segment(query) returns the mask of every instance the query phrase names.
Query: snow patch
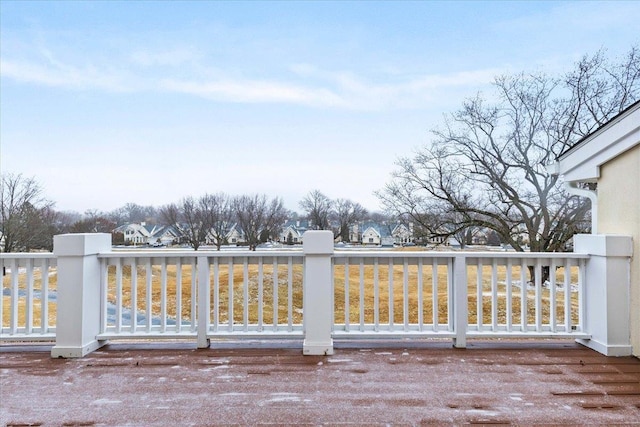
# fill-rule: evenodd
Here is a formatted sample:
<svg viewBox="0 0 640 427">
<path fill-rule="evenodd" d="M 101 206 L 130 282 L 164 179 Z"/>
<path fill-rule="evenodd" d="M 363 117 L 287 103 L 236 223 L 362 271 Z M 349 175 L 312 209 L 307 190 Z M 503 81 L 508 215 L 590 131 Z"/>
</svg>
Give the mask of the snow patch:
<svg viewBox="0 0 640 427">
<path fill-rule="evenodd" d="M 294 393 L 271 393 L 270 396 L 273 396 L 269 399 L 260 401 L 258 404 L 259 406 L 263 406 L 266 404 L 279 403 L 283 403 L 285 402 L 290 403 L 308 403 L 313 401 L 309 399 L 302 399 L 298 394 Z"/>
<path fill-rule="evenodd" d="M 97 405 L 117 404 L 121 404 L 123 402 L 119 400 L 113 400 L 104 398 L 102 399 L 98 399 L 92 402 L 92 404 Z"/>
<path fill-rule="evenodd" d="M 465 412 L 470 415 L 474 415 L 492 417 L 499 415 L 499 413 L 494 411 L 483 410 L 477 409 L 466 410 Z"/>
</svg>

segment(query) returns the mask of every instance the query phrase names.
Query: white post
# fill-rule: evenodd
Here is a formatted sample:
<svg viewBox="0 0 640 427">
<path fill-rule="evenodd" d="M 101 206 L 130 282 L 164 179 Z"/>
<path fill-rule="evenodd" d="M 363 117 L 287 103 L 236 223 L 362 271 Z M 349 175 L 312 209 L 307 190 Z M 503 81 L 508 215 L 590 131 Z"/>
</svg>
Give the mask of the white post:
<svg viewBox="0 0 640 427">
<path fill-rule="evenodd" d="M 197 256 L 197 263 L 198 293 L 197 298 L 198 302 L 197 323 L 197 348 L 208 348 L 210 344 L 207 334 L 208 334 L 210 327 L 210 275 L 208 258 L 205 256 Z"/>
<path fill-rule="evenodd" d="M 57 284 L 57 303 L 56 344 L 51 351 L 51 357 L 75 358 L 82 357 L 104 345 L 106 341 L 98 341 L 96 337 L 100 332 L 101 296 L 101 272 L 100 263 L 97 254 L 111 251 L 111 235 L 104 233 L 94 234 L 67 234 L 54 236 L 54 254 L 57 258 L 58 277 Z"/>
<path fill-rule="evenodd" d="M 333 341 L 331 337 L 332 327 L 333 302 L 331 296 L 332 271 L 331 266 L 331 260 L 333 252 L 333 232 L 326 230 L 306 231 L 303 236 L 303 250 L 305 255 L 304 276 L 304 302 L 303 306 L 305 337 L 303 345 L 303 355 L 333 355 Z"/>
<path fill-rule="evenodd" d="M 583 234 L 574 236 L 574 252 L 591 254 L 586 266 L 584 290 L 585 320 L 584 330 L 591 335 L 591 339 L 577 340 L 582 344 L 608 356 L 627 356 L 632 354 L 632 348 L 630 338 L 630 258 L 632 254 L 632 240 L 630 236 L 610 235 L 590 235 Z"/>
<path fill-rule="evenodd" d="M 466 338 L 468 323 L 468 293 L 467 272 L 466 257 L 463 255 L 459 255 L 454 258 L 453 267 L 453 301 L 448 302 L 454 306 L 454 317 L 453 322 L 455 334 L 455 338 L 453 338 L 453 346 L 457 348 L 466 348 Z"/>
</svg>

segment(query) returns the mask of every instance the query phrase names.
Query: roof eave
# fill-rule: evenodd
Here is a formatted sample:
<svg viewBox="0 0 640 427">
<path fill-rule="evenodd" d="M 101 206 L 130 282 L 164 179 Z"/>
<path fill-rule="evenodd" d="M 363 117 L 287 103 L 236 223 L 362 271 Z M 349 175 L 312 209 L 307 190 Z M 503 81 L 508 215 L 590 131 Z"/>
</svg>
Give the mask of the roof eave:
<svg viewBox="0 0 640 427">
<path fill-rule="evenodd" d="M 600 176 L 600 166 L 640 143 L 640 101 L 628 108 L 565 152 L 558 157 L 556 162 L 547 166 L 547 171 L 553 175 L 562 175 L 565 181 L 575 182 L 579 181 L 583 182 L 596 181 Z"/>
</svg>

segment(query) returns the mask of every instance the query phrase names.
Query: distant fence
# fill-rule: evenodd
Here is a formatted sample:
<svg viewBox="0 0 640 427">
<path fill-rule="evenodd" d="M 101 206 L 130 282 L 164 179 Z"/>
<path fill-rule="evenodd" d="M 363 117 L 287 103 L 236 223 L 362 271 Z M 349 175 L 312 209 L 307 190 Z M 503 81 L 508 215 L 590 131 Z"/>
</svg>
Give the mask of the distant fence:
<svg viewBox="0 0 640 427">
<path fill-rule="evenodd" d="M 0 340 L 7 342 L 57 340 L 52 354 L 67 357 L 81 356 L 110 340 L 133 339 L 189 339 L 206 348 L 212 339 L 304 339 L 305 354 L 328 354 L 333 351 L 332 339 L 448 338 L 461 348 L 469 337 L 515 338 L 560 338 L 593 339 L 586 319 L 603 314 L 590 312 L 585 301 L 585 288 L 599 285 L 586 279 L 591 256 L 586 253 L 446 252 L 370 251 L 334 251 L 331 233 L 313 232 L 306 235 L 304 250 L 208 252 L 151 250 L 112 252 L 108 235 L 57 235 L 55 254 L 0 254 L 3 272 Z"/>
</svg>

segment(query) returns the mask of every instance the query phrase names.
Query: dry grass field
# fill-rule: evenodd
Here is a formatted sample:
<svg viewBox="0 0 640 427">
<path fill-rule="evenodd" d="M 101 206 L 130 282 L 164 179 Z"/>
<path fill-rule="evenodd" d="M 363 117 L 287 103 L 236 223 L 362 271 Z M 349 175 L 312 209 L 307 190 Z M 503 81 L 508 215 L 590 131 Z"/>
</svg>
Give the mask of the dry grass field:
<svg viewBox="0 0 640 427">
<path fill-rule="evenodd" d="M 42 290 L 42 272 L 39 268 L 34 271 L 34 284 L 33 315 L 33 327 L 41 327 L 42 301 L 39 296 Z M 25 273 L 18 274 L 18 286 L 20 291 L 18 301 L 18 326 L 24 326 L 27 312 L 26 296 L 21 295 L 26 289 L 27 278 Z M 2 315 L 2 326 L 7 328 L 10 324 L 11 312 L 10 313 L 11 301 L 11 296 L 7 295 L 3 292 L 2 301 L 3 306 Z M 49 325 L 55 325 L 57 303 L 50 301 L 48 303 L 48 319 Z M 48 289 L 55 292 L 57 285 L 57 275 L 54 268 L 48 276 Z M 6 275 L 2 280 L 3 291 L 7 290 L 11 289 L 10 275 Z"/>
<path fill-rule="evenodd" d="M 301 265 L 293 265 L 291 273 L 291 297 L 289 293 L 289 273 L 286 265 L 279 265 L 277 273 L 277 291 L 274 295 L 274 278 L 272 265 L 264 265 L 262 275 L 262 297 L 260 298 L 260 283 L 257 265 L 248 265 L 247 289 L 249 323 L 256 323 L 259 315 L 259 302 L 262 298 L 263 323 L 272 325 L 274 318 L 274 302 L 277 297 L 276 315 L 280 324 L 287 323 L 290 297 L 294 324 L 302 322 L 302 286 L 303 274 Z M 375 298 L 374 279 L 375 272 L 373 266 L 368 265 L 363 268 L 362 284 L 363 294 L 361 290 L 360 266 L 349 265 L 349 291 L 346 293 L 344 265 L 336 265 L 335 270 L 335 323 L 345 323 L 345 316 L 348 300 L 349 322 L 357 325 L 360 321 L 360 298 L 364 301 L 364 323 L 373 323 L 375 318 L 374 305 Z M 151 268 L 151 311 L 155 317 L 162 314 L 161 295 L 166 294 L 166 316 L 174 318 L 178 315 L 187 321 L 191 315 L 192 269 L 190 265 L 182 266 L 179 271 L 175 265 L 168 265 L 164 271 L 157 264 Z M 436 293 L 433 292 L 433 268 L 429 265 L 423 267 L 422 309 L 424 322 L 431 323 L 436 309 L 438 322 L 443 324 L 448 322 L 448 290 L 446 266 L 436 268 Z M 393 320 L 396 324 L 404 322 L 403 266 L 393 266 L 393 286 L 390 300 L 389 272 L 387 264 L 378 267 L 378 314 L 380 323 L 389 323 L 389 307 L 393 306 Z M 244 267 L 237 264 L 230 272 L 227 265 L 221 265 L 219 271 L 219 305 L 218 322 L 228 323 L 230 291 L 229 276 L 232 275 L 233 307 L 234 323 L 243 323 L 244 285 Z M 419 307 L 418 275 L 417 266 L 409 266 L 407 312 L 409 323 L 417 323 Z M 482 315 L 484 323 L 491 323 L 492 310 L 491 266 L 484 266 L 482 273 Z M 468 267 L 468 307 L 470 324 L 477 324 L 477 268 Z M 498 267 L 498 298 L 497 311 L 499 324 L 506 323 L 507 308 L 506 299 L 507 291 L 505 283 L 506 267 Z M 144 266 L 138 266 L 136 273 L 137 290 L 136 294 L 138 311 L 144 313 L 147 309 L 147 273 Z M 122 271 L 121 305 L 126 308 L 132 308 L 131 266 L 123 266 Z M 36 295 L 33 306 L 33 327 L 40 327 L 41 301 L 38 297 L 42 282 L 41 272 L 37 269 L 34 275 Z M 519 286 L 512 286 L 512 323 L 516 324 L 521 321 L 521 295 Z M 116 272 L 112 265 L 108 275 L 108 297 L 110 302 L 117 303 Z M 548 323 L 551 310 L 551 293 L 549 289 L 542 289 L 542 307 L 543 323 Z M 535 322 L 535 293 L 530 289 L 527 293 L 527 322 Z M 556 292 L 556 307 L 558 324 L 564 322 L 564 290 Z M 3 294 L 2 324 L 9 327 L 11 297 Z M 26 298 L 21 295 L 18 302 L 19 326 L 24 325 L 26 310 Z M 571 296 L 572 322 L 577 322 L 577 293 L 573 292 Z M 49 321 L 51 325 L 55 324 L 56 304 L 49 302 Z M 49 278 L 49 289 L 55 291 L 57 278 L 54 269 Z M 558 283 L 563 283 L 565 271 L 562 267 L 556 271 Z M 26 274 L 19 274 L 19 288 L 25 290 Z M 513 267 L 512 272 L 513 281 L 520 277 L 520 267 Z M 577 282 L 577 268 L 570 271 L 572 284 Z M 10 288 L 9 276 L 4 276 L 3 287 Z M 211 304 L 215 301 L 212 275 Z M 166 285 L 163 290 L 162 276 L 166 275 Z"/>
</svg>

